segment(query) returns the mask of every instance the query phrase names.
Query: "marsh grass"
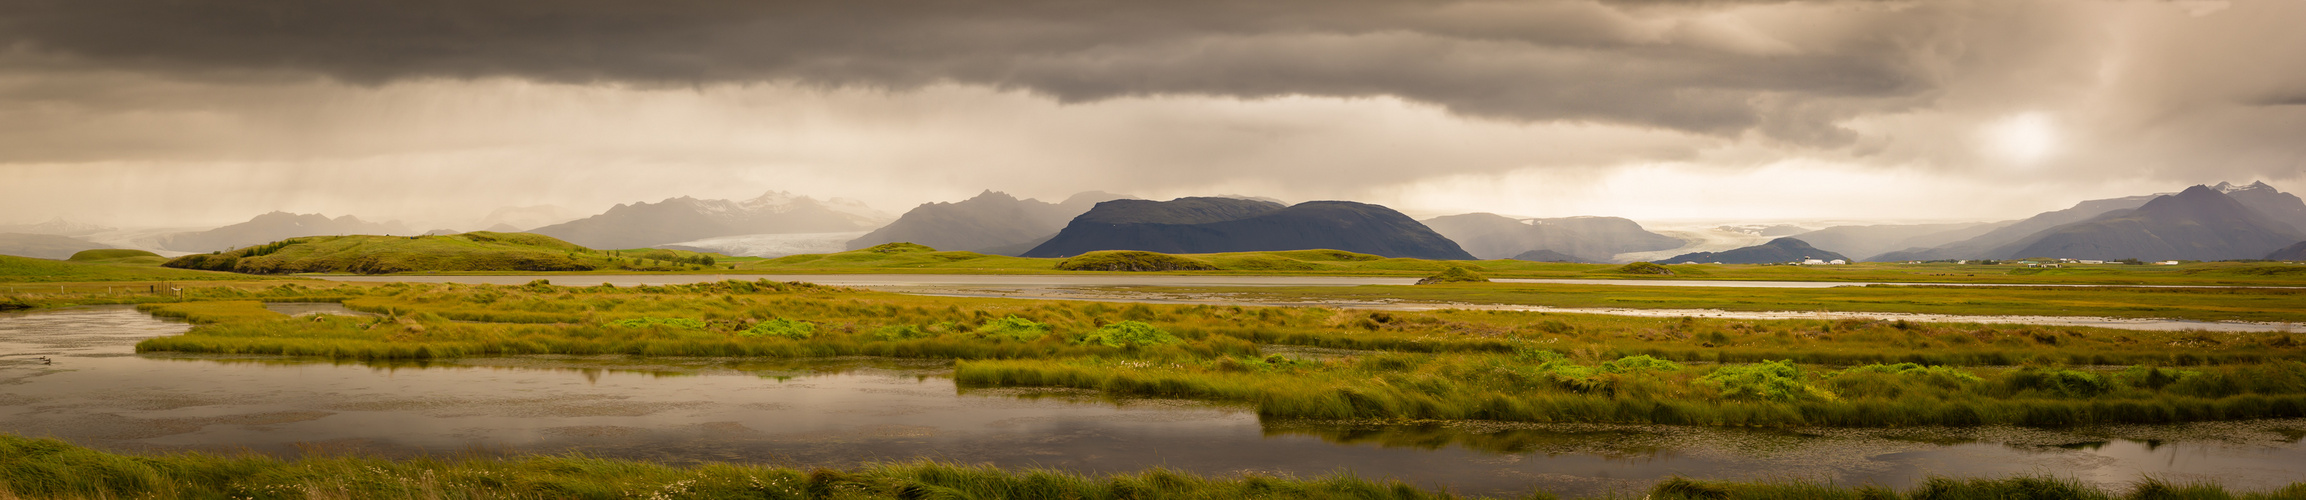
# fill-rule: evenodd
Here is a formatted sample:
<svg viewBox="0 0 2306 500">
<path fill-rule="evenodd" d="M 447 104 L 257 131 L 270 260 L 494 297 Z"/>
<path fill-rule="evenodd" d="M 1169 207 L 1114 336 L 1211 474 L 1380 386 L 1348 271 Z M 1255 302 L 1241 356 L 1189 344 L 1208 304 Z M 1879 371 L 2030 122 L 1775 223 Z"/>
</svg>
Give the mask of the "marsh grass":
<svg viewBox="0 0 2306 500">
<path fill-rule="evenodd" d="M 291 460 L 257 455 L 181 454 L 131 455 L 102 452 L 54 440 L 0 435 L 0 498 L 67 499 L 130 498 L 343 499 L 390 498 L 480 499 L 547 498 L 595 499 L 1066 498 L 1086 500 L 1164 498 L 1231 499 L 1434 499 L 1471 498 L 1388 480 L 1374 480 L 1340 473 L 1310 479 L 1252 474 L 1233 477 L 1213 477 L 1157 468 L 1131 474 L 1089 475 L 1050 469 L 1007 470 L 988 466 L 922 462 L 871 465 L 849 469 L 810 469 L 722 463 L 681 466 L 570 455 L 561 456 L 384 458 L 321 454 Z M 2306 482 L 2267 492 L 2231 492 L 2213 485 L 2143 481 L 2123 495 L 2067 480 L 2042 476 L 1982 479 L 1934 478 L 1905 491 L 1869 486 L 1843 486 L 1795 481 L 1731 482 L 1670 478 L 1652 485 L 1641 497 L 1656 499 L 1740 499 L 2093 500 L 2136 499 L 2269 500 L 2306 498 Z M 1526 500 L 1559 498 L 1542 490 L 1517 494 Z"/>
<path fill-rule="evenodd" d="M 1534 363 L 1526 356 L 1373 354 L 1344 360 L 1277 363 L 1259 359 L 1105 358 L 964 361 L 957 366 L 954 379 L 964 387 L 1040 386 L 1097 390 L 1113 396 L 1198 399 L 1249 405 L 1266 417 L 1328 419 L 1485 420 L 1530 422 L 1639 423 L 1739 426 L 1884 426 L 2013 424 L 2035 426 L 2170 422 L 2306 416 L 2306 362 L 2202 368 L 2154 388 L 2136 371 L 2098 374 L 2038 367 L 1933 370 L 1874 365 L 1841 370 L 1806 368 L 1783 362 L 1684 368 L 1644 356 L 1576 363 L 1554 360 Z M 2074 391 L 2060 379 L 2068 374 L 2101 389 Z"/>
<path fill-rule="evenodd" d="M 854 469 L 804 469 L 718 463 L 683 467 L 578 456 L 539 456 L 508 458 L 418 458 L 397 460 L 352 456 L 323 456 L 289 460 L 251 455 L 185 454 L 134 456 L 95 451 L 53 440 L 0 436 L 0 496 L 23 498 L 232 498 L 255 499 L 455 498 L 564 498 L 587 499 L 1048 498 L 1109 499 L 1144 498 L 1329 498 L 1411 499 L 1457 498 L 1450 494 L 1419 489 L 1399 482 L 1370 480 L 1343 474 L 1311 479 L 1258 476 L 1211 478 L 1161 469 L 1121 475 L 1095 476 L 1040 469 L 1010 471 L 991 467 L 922 462 L 865 466 Z"/>
<path fill-rule="evenodd" d="M 765 280 L 666 286 L 594 287 L 393 284 L 367 287 L 308 288 L 296 284 L 205 292 L 201 301 L 143 306 L 156 314 L 184 318 L 197 324 L 185 334 L 141 341 L 138 351 L 310 356 L 341 360 L 389 361 L 534 354 L 792 358 L 856 356 L 961 360 L 953 376 L 966 387 L 1040 386 L 1102 390 L 1113 396 L 1181 397 L 1249 405 L 1274 417 L 1453 419 L 1558 422 L 1853 426 L 2138 423 L 2300 416 L 2306 408 L 2306 348 L 2287 334 L 2216 334 L 1863 321 L 1754 321 L 1451 310 L 1422 312 L 1042 301 L 912 296 Z M 261 300 L 336 300 L 379 317 L 287 317 L 263 310 Z M 1260 343 L 1346 349 L 1346 358 L 1326 361 L 1262 355 Z"/>
<path fill-rule="evenodd" d="M 2079 316 L 2227 321 L 2306 322 L 2306 288 L 2037 287 L 2015 286 L 1898 286 L 1878 285 L 1823 288 L 1753 288 L 1517 283 L 1450 283 L 1424 286 L 1290 287 L 1143 287 L 1131 289 L 1142 293 L 1186 295 L 1216 295 L 1261 302 L 1365 301 L 1380 300 L 1425 303 L 1503 304 L 1574 308 L 1689 309 L 1772 312 L 1797 311 L 1869 312 L 1982 316 Z"/>
</svg>

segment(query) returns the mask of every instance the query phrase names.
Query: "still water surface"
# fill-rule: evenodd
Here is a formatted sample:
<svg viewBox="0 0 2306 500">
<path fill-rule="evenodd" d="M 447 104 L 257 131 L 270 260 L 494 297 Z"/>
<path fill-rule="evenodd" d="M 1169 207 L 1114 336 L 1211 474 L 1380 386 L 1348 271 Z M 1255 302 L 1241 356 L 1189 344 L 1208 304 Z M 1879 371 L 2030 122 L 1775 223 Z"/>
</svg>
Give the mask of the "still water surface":
<svg viewBox="0 0 2306 500">
<path fill-rule="evenodd" d="M 1206 474 L 1277 474 L 1307 477 L 1343 471 L 1478 494 L 1506 494 L 1541 489 L 1574 495 L 1636 490 L 1663 478 L 1763 479 L 1796 478 L 1905 487 L 1931 475 L 1966 476 L 2057 475 L 2119 488 L 2147 475 L 2178 481 L 2214 481 L 2237 489 L 2269 489 L 2306 476 L 2306 420 L 2048 431 L 2010 428 L 1869 430 L 1746 430 L 1695 427 L 1262 421 L 1247 409 L 1165 400 L 1108 401 L 1083 392 L 957 389 L 946 362 L 850 359 L 791 362 L 613 357 L 480 358 L 426 365 L 376 366 L 281 358 L 137 355 L 133 343 L 188 328 L 119 306 L 0 315 L 0 430 L 126 451 L 243 450 L 290 456 L 316 449 L 388 455 L 569 452 L 670 462 L 731 461 L 806 466 L 838 466 L 922 459 L 1106 473 L 1165 467 Z M 331 305 L 274 305 L 286 313 L 345 313 Z"/>
</svg>

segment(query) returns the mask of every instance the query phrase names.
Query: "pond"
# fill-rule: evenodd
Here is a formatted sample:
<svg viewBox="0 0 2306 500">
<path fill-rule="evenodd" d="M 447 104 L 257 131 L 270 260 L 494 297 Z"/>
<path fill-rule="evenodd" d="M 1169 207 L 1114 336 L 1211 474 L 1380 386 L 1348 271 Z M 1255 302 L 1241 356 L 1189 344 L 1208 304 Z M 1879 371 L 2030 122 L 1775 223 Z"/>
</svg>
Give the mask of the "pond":
<svg viewBox="0 0 2306 500">
<path fill-rule="evenodd" d="M 120 451 L 249 451 L 287 456 L 313 452 L 411 455 L 565 453 L 683 463 L 729 461 L 812 467 L 926 459 L 1019 468 L 1044 467 L 1091 473 L 1133 472 L 1156 466 L 1212 475 L 1263 474 L 1314 477 L 1341 471 L 1476 494 L 1512 494 L 1541 489 L 1574 496 L 1638 490 L 1663 478 L 1801 479 L 1907 487 L 1932 475 L 1975 477 L 2048 474 L 2119 488 L 2148 475 L 2171 481 L 2214 481 L 2233 489 L 2263 491 L 2306 476 L 2306 421 L 2286 420 L 2055 430 L 1998 427 L 1947 429 L 1721 429 L 1704 427 L 1304 421 L 1263 421 L 1248 409 L 1174 400 L 1109 400 L 1090 392 L 957 388 L 947 361 L 871 359 L 772 360 L 539 356 L 391 365 L 341 364 L 309 359 L 135 354 L 135 341 L 185 331 L 186 324 L 159 320 L 125 306 L 0 314 L 0 430 Z M 289 312 L 332 313 L 328 305 L 274 305 Z"/>
</svg>

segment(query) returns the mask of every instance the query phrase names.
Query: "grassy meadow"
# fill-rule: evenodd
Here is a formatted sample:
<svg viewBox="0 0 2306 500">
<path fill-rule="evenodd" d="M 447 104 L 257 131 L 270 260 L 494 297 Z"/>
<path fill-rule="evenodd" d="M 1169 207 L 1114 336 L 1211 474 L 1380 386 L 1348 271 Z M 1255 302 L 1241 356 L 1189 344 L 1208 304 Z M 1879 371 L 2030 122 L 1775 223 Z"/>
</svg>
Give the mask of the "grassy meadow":
<svg viewBox="0 0 2306 500">
<path fill-rule="evenodd" d="M 0 290 L 13 283 L 54 283 L 132 281 L 184 281 L 251 280 L 264 278 L 233 273 L 159 268 L 144 264 L 54 260 L 0 255 Z"/>
<path fill-rule="evenodd" d="M 1275 477 L 1251 473 L 1235 477 L 1209 477 L 1158 469 L 1131 474 L 1092 476 L 1056 470 L 1016 470 L 925 462 L 868 466 L 850 470 L 817 469 L 717 463 L 683 466 L 571 456 L 425 458 L 393 460 L 372 457 L 316 455 L 293 459 L 248 455 L 186 453 L 142 456 L 107 453 L 52 440 L 0 435 L 0 498 L 82 499 L 127 498 L 341 499 L 370 498 L 488 499 L 501 498 L 639 499 L 672 498 L 719 499 L 809 499 L 1046 498 L 1101 499 L 1184 498 L 1207 499 L 1440 499 L 1473 498 L 1397 482 L 1341 474 L 1317 478 Z M 2306 482 L 2271 492 L 2230 492 L 2212 485 L 2182 485 L 2149 480 L 2121 495 L 2049 476 L 2000 479 L 1933 479 L 1908 490 L 1795 482 L 1717 482 L 1670 479 L 1651 488 L 1643 497 L 1662 500 L 1765 499 L 2105 499 L 2306 499 Z M 1545 491 L 1529 491 L 1514 498 L 1545 499 L 1560 498 Z"/>
<path fill-rule="evenodd" d="M 1492 278 L 1525 279 L 1643 279 L 1943 283 L 2265 286 L 2306 287 L 2306 265 L 2271 262 L 2219 262 L 2176 265 L 2073 265 L 2057 268 L 2030 268 L 2021 264 L 1871 263 L 1831 266 L 1732 265 L 1690 264 L 1659 266 L 1672 274 L 1632 273 L 1624 265 L 1551 263 L 1510 260 L 1450 261 L 1386 257 L 1333 250 L 1305 250 L 1171 255 L 1142 252 L 1095 252 L 1072 258 L 1020 258 L 961 251 L 941 251 L 913 244 L 895 244 L 831 254 L 810 254 L 764 259 L 738 265 L 737 271 L 801 274 L 829 273 L 1063 274 L 1153 272 L 1165 274 L 1319 275 L 1423 277 L 1461 266 Z"/>
<path fill-rule="evenodd" d="M 382 274 L 430 272 L 580 272 L 584 271 L 655 272 L 727 270 L 720 262 L 728 256 L 679 250 L 653 249 L 631 250 L 595 250 L 545 236 L 526 233 L 471 232 L 451 235 L 419 236 L 314 236 L 294 238 L 229 251 L 182 256 L 161 264 L 166 267 L 257 274 L 331 273 Z"/>
<path fill-rule="evenodd" d="M 2119 287 L 1870 285 L 1823 288 L 1754 288 L 1614 285 L 1606 284 L 1447 283 L 1421 286 L 1185 287 L 1126 287 L 1130 292 L 1199 297 L 1218 297 L 1257 302 L 1350 301 L 1388 301 L 1449 304 L 1503 304 L 1570 308 L 1711 309 L 1730 311 L 1813 311 L 1899 313 L 1980 316 L 2080 316 L 2122 318 L 2159 318 L 2207 321 L 2306 322 L 2306 288 Z"/>
<path fill-rule="evenodd" d="M 958 360 L 954 376 L 963 388 L 1054 387 L 1093 389 L 1114 397 L 1186 398 L 1242 405 L 1274 418 L 1356 418 L 1766 426 L 2061 425 L 2168 422 L 2306 416 L 2306 339 L 2289 333 L 2149 332 L 2084 328 L 1846 320 L 1744 320 L 1632 317 L 1475 310 L 1397 312 L 1304 308 L 1132 304 L 915 296 L 770 281 L 726 281 L 691 285 L 595 287 L 391 284 L 364 286 L 286 283 L 268 288 L 203 288 L 194 301 L 140 305 L 156 315 L 184 318 L 198 325 L 186 334 L 145 340 L 137 351 L 297 356 L 374 362 L 531 354 L 767 357 L 875 356 Z M 263 309 L 262 301 L 335 301 L 377 317 L 288 317 Z M 1345 353 L 1334 357 L 1276 354 L 1276 347 L 1317 348 Z"/>
</svg>

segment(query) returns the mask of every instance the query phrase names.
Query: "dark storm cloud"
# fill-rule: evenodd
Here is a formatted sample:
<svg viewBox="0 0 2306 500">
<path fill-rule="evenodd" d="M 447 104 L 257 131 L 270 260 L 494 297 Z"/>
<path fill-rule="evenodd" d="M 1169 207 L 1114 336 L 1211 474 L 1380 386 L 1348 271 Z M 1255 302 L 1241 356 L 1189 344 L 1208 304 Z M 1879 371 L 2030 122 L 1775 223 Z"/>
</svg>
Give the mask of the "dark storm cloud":
<svg viewBox="0 0 2306 500">
<path fill-rule="evenodd" d="M 1395 97 L 1438 105 L 1461 115 L 1516 121 L 1630 124 L 1725 136 L 1752 131 L 1783 141 L 1832 146 L 1853 137 L 1833 122 L 1859 114 L 1911 108 L 1938 87 L 1929 68 L 1940 54 L 1930 5 L 1891 11 L 1852 3 L 1825 24 L 1803 12 L 1758 15 L 1763 24 L 1709 22 L 1706 13 L 1736 6 L 1721 3 L 1429 2 L 1331 0 L 1217 1 L 954 0 L 950 1 L 547 0 L 0 0 L 0 41 L 33 53 L 66 55 L 105 66 L 212 79 L 267 72 L 314 73 L 363 84 L 432 77 L 465 78 L 502 76 L 556 82 L 680 85 L 753 81 L 900 89 L 947 82 L 1026 90 L 1069 102 L 1154 95 Z"/>
</svg>

